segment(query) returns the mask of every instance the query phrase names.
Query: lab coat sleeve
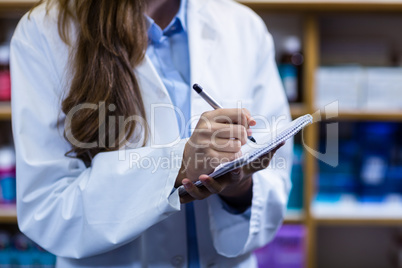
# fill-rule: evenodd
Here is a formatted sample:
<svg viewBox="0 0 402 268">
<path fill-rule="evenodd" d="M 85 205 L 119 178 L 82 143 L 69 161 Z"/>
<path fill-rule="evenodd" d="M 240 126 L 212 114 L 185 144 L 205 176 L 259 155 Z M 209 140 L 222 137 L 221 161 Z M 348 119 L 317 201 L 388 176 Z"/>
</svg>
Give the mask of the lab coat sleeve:
<svg viewBox="0 0 402 268">
<path fill-rule="evenodd" d="M 274 158 L 270 163 L 270 167 L 253 175 L 253 194 L 251 210 L 251 216 L 247 215 L 249 211 L 244 214 L 232 214 L 222 207 L 222 202 L 218 196 L 213 196 L 208 199 L 211 231 L 214 245 L 218 253 L 227 257 L 234 257 L 245 254 L 266 244 L 273 239 L 283 220 L 289 193 L 291 187 L 290 176 L 293 141 L 289 139 L 284 147 L 278 150 Z M 279 128 L 290 121 L 289 108 L 276 67 L 273 41 L 271 36 L 261 21 L 258 25 L 261 30 L 258 35 L 262 37 L 257 54 L 255 76 L 250 87 L 254 89 L 253 105 L 257 108 L 251 113 L 265 116 L 268 121 L 276 119 L 275 127 Z M 253 135 L 258 141 L 258 134 Z"/>
<path fill-rule="evenodd" d="M 60 109 L 60 96 L 56 95 L 57 88 L 61 87 L 60 79 L 55 73 L 53 64 L 46 44 L 42 44 L 41 39 L 28 41 L 14 36 L 11 47 L 12 99 L 12 120 L 17 159 L 17 211 L 19 228 L 30 238 L 48 251 L 61 257 L 74 258 L 83 258 L 109 251 L 133 240 L 148 228 L 181 209 L 177 190 L 171 194 L 180 166 L 176 161 L 182 157 L 185 139 L 170 148 L 153 149 L 149 147 L 102 153 L 94 157 L 91 167 L 87 168 L 82 161 L 64 155 L 71 148 L 63 136 L 63 127 L 58 125 L 58 118 L 64 118 Z M 156 163 L 161 159 L 165 161 L 172 160 L 163 167 L 157 168 L 149 163 Z M 145 167 L 132 159 L 147 159 L 141 162 Z"/>
</svg>

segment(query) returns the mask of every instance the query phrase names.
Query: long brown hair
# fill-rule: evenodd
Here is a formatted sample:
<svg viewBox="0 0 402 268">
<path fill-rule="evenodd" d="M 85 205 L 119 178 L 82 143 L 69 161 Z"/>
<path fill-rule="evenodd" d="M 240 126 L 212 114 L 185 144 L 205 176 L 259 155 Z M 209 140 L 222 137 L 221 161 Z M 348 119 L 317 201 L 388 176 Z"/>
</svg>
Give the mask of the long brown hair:
<svg viewBox="0 0 402 268">
<path fill-rule="evenodd" d="M 145 119 L 145 111 L 138 83 L 133 68 L 143 60 L 145 54 L 147 43 L 146 25 L 144 16 L 145 0 L 46 0 L 56 2 L 59 8 L 58 25 L 59 35 L 66 44 L 70 44 L 69 27 L 72 20 L 77 27 L 77 38 L 75 44 L 72 44 L 71 69 L 72 78 L 68 93 L 62 102 L 62 112 L 67 114 L 76 106 L 82 104 L 95 104 L 104 103 L 106 108 L 113 104 L 116 110 L 111 114 L 117 117 L 126 119 L 132 116 L 139 116 Z M 126 123 L 123 130 L 115 123 L 110 123 L 106 118 L 100 118 L 99 111 L 91 109 L 81 109 L 75 112 L 70 124 L 63 134 L 67 140 L 70 134 L 81 143 L 89 143 L 98 142 L 98 146 L 88 149 L 72 143 L 72 149 L 65 155 L 74 155 L 89 164 L 94 156 L 100 152 L 118 150 L 132 136 L 137 125 L 136 121 L 130 121 Z M 108 141 L 104 145 L 98 140 L 100 136 L 105 135 L 101 140 Z M 123 137 L 110 132 L 123 131 Z M 101 129 L 106 129 L 105 133 L 99 135 Z M 145 140 L 147 135 L 147 128 L 145 128 Z"/>
</svg>

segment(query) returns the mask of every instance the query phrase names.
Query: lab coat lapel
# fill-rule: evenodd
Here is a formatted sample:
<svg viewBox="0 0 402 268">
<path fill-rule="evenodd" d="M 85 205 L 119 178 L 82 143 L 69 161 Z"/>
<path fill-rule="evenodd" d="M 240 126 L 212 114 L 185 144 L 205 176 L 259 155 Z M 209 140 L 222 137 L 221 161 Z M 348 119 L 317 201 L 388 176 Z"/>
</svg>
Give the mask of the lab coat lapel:
<svg viewBox="0 0 402 268">
<path fill-rule="evenodd" d="M 149 141 L 154 148 L 161 147 L 171 144 L 176 144 L 180 137 L 178 124 L 171 99 L 168 92 L 154 66 L 148 56 L 145 57 L 142 63 L 136 67 L 135 72 L 139 80 L 140 85 L 148 122 L 151 128 L 150 136 L 151 136 Z M 165 130 L 170 127 L 170 132 Z"/>
<path fill-rule="evenodd" d="M 212 54 L 214 44 L 216 40 L 216 31 L 214 25 L 214 19 L 207 11 L 207 2 L 210 0 L 189 0 L 188 5 L 188 16 L 187 14 L 188 28 L 189 50 L 190 55 L 191 77 L 192 81 L 196 80 L 199 81 L 204 76 L 204 72 L 207 70 L 208 63 Z"/>
<path fill-rule="evenodd" d="M 147 55 L 146 54 L 142 63 L 136 67 L 135 72 L 139 78 L 147 80 L 147 82 L 155 86 L 154 90 L 158 90 L 157 95 L 170 97 L 167 90 L 157 72 L 154 66 L 151 61 Z"/>
<path fill-rule="evenodd" d="M 208 10 L 208 0 L 188 0 L 188 10 L 187 15 L 188 29 L 189 51 L 190 57 L 191 79 L 191 86 L 195 83 L 199 83 L 208 90 L 209 93 L 213 96 L 217 96 L 217 92 L 210 83 L 212 79 L 209 79 L 211 70 L 208 68 L 212 55 L 213 57 L 214 46 L 217 41 L 217 33 L 214 26 L 216 23 L 215 19 Z M 191 108 L 192 116 L 199 116 L 204 111 L 211 110 L 211 107 L 192 90 L 192 101 Z M 198 120 L 192 120 L 192 128 L 194 128 Z"/>
</svg>

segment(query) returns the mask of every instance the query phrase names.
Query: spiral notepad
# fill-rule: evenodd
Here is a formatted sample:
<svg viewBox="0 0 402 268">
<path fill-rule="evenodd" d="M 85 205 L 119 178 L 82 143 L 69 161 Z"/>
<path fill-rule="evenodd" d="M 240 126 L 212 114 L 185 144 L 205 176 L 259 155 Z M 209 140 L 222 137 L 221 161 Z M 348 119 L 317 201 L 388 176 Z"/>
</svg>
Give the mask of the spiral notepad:
<svg viewBox="0 0 402 268">
<path fill-rule="evenodd" d="M 283 128 L 282 128 L 275 133 L 271 133 L 257 142 L 257 145 L 249 142 L 242 147 L 242 156 L 230 162 L 227 162 L 218 166 L 209 176 L 213 178 L 217 178 L 227 173 L 250 163 L 262 156 L 270 152 L 283 142 L 294 136 L 306 126 L 312 123 L 313 119 L 311 115 L 307 114 L 298 118 L 291 122 Z M 178 187 L 179 195 L 184 195 L 187 193 L 183 186 Z M 197 187 L 201 187 L 202 183 L 198 181 L 194 183 Z"/>
</svg>

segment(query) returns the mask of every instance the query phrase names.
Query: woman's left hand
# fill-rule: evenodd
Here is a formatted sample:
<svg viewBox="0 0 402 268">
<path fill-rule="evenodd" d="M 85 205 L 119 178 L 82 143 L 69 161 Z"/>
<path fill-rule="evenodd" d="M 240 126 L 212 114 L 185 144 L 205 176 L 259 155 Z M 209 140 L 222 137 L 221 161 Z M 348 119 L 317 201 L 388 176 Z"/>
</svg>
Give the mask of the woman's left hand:
<svg viewBox="0 0 402 268">
<path fill-rule="evenodd" d="M 251 205 L 252 193 L 252 174 L 261 170 L 267 168 L 276 151 L 286 143 L 282 143 L 269 153 L 249 164 L 241 168 L 226 174 L 216 179 L 211 178 L 207 175 L 201 175 L 199 178 L 203 186 L 201 187 L 197 187 L 188 179 L 183 179 L 182 183 L 188 194 L 180 198 L 181 203 L 187 203 L 196 200 L 202 200 L 213 194 L 219 194 L 223 200 L 233 207 L 241 210 Z"/>
</svg>

